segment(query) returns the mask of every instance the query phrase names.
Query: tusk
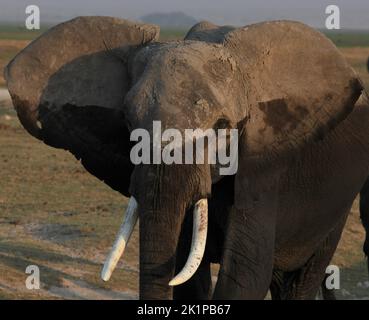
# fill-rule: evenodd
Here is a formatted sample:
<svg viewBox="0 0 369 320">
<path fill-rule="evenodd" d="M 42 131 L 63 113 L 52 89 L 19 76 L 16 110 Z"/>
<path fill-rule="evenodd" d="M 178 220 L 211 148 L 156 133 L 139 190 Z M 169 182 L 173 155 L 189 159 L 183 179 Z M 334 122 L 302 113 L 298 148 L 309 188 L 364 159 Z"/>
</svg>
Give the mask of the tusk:
<svg viewBox="0 0 369 320">
<path fill-rule="evenodd" d="M 179 274 L 172 279 L 169 283 L 170 286 L 174 286 L 179 285 L 185 282 L 191 278 L 197 270 L 201 262 L 204 255 L 206 243 L 208 223 L 208 203 L 207 199 L 201 199 L 196 203 L 194 208 L 193 223 L 193 231 L 191 247 L 190 253 L 187 261 L 185 265 Z"/>
<path fill-rule="evenodd" d="M 124 220 L 118 233 L 117 237 L 109 255 L 105 263 L 101 274 L 101 278 L 105 281 L 109 280 L 120 258 L 123 254 L 126 246 L 132 234 L 138 219 L 137 207 L 137 203 L 134 197 L 131 197 L 128 204 L 125 215 Z"/>
</svg>

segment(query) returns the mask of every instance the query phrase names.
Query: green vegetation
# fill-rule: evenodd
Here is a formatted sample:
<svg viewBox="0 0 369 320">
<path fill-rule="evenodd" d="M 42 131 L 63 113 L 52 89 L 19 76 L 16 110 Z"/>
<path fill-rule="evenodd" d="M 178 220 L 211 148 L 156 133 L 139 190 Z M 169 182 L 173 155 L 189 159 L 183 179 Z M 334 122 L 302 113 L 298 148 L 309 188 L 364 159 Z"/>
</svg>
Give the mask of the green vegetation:
<svg viewBox="0 0 369 320">
<path fill-rule="evenodd" d="M 354 31 L 349 30 L 347 31 L 343 30 L 333 31 L 321 30 L 324 34 L 330 38 L 337 46 L 342 47 L 369 47 L 369 31 Z M 44 27 L 40 30 L 28 30 L 22 25 L 8 25 L 0 24 L 0 39 L 7 40 L 32 40 L 34 39 L 51 27 L 49 26 Z M 162 28 L 160 35 L 161 40 L 165 41 L 177 39 L 183 39 L 186 34 L 188 30 L 183 28 L 182 29 L 174 28 Z"/>
<path fill-rule="evenodd" d="M 328 37 L 334 42 L 336 46 L 341 47 L 369 47 L 369 31 L 323 31 L 324 34 Z"/>
<path fill-rule="evenodd" d="M 160 40 L 162 41 L 166 41 L 183 39 L 187 33 L 188 31 L 189 30 L 179 29 L 161 29 L 160 34 Z"/>
<path fill-rule="evenodd" d="M 27 30 L 25 26 L 15 25 L 0 25 L 0 39 L 7 40 L 32 40 L 36 38 L 48 29 L 50 27 L 44 27 L 39 30 Z"/>
<path fill-rule="evenodd" d="M 44 27 L 39 30 L 26 30 L 25 26 L 15 25 L 0 25 L 0 40 L 32 40 L 36 38 L 44 32 L 48 30 L 51 27 Z M 174 29 L 162 28 L 160 32 L 160 40 L 165 41 L 179 39 L 183 39 L 186 34 L 188 30 L 184 29 Z"/>
</svg>

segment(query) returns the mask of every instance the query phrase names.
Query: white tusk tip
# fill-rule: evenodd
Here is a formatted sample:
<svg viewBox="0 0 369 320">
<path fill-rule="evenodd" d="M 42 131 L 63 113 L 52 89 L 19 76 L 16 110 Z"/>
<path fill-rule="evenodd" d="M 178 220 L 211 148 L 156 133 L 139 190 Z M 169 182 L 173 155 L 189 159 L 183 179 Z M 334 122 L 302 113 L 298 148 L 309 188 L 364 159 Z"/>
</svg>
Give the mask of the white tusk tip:
<svg viewBox="0 0 369 320">
<path fill-rule="evenodd" d="M 105 282 L 109 281 L 111 276 L 111 273 L 110 275 L 103 272 L 101 275 L 101 279 Z"/>
<path fill-rule="evenodd" d="M 175 279 L 173 279 L 169 282 L 169 286 L 177 286 L 185 282 L 179 279 L 173 278 Z"/>
</svg>

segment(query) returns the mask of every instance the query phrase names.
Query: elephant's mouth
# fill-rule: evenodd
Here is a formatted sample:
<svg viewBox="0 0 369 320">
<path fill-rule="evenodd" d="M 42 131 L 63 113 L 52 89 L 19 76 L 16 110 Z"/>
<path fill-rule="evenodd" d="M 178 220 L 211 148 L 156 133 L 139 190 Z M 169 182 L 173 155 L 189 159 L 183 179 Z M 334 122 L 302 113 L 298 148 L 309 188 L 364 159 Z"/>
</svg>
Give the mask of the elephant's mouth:
<svg viewBox="0 0 369 320">
<path fill-rule="evenodd" d="M 169 283 L 170 286 L 176 286 L 184 283 L 190 279 L 195 273 L 200 265 L 204 255 L 206 243 L 208 224 L 208 200 L 204 198 L 196 202 L 194 206 L 193 219 L 193 228 L 191 248 L 187 261 L 182 269 Z M 108 281 L 110 278 L 119 260 L 124 253 L 127 244 L 133 232 L 135 226 L 138 220 L 138 210 L 139 206 L 135 198 L 131 195 L 125 215 L 124 220 L 118 233 L 114 244 L 102 270 L 101 276 L 104 281 Z"/>
</svg>

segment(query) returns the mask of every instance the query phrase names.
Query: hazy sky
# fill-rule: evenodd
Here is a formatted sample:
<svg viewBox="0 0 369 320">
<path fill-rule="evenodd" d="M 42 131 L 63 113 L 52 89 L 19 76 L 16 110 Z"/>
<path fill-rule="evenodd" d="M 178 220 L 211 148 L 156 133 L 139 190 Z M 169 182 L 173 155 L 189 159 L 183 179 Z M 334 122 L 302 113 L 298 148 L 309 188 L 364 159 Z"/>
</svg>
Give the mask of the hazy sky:
<svg viewBox="0 0 369 320">
<path fill-rule="evenodd" d="M 316 27 L 324 27 L 325 19 L 325 9 L 327 5 L 332 4 L 338 5 L 341 10 L 341 27 L 355 29 L 369 29 L 369 0 L 251 0 L 133 0 L 0 0 L 0 21 L 24 21 L 26 6 L 32 4 L 40 5 L 41 13 L 41 22 L 59 22 L 80 15 L 109 15 L 132 19 L 137 19 L 146 14 L 156 12 L 164 12 L 181 11 L 198 19 L 205 19 L 220 24 L 228 24 L 243 25 L 258 21 L 274 19 L 289 19 L 301 21 Z"/>
</svg>

